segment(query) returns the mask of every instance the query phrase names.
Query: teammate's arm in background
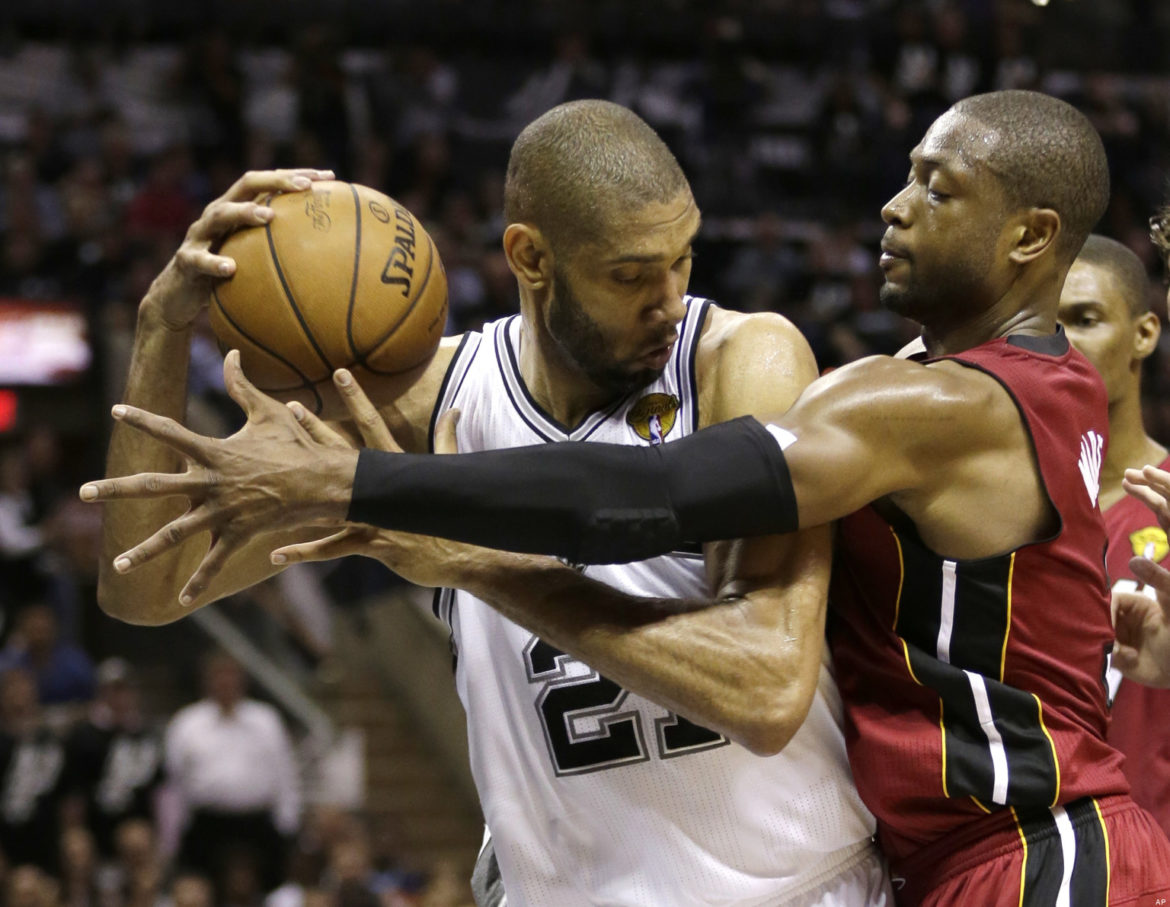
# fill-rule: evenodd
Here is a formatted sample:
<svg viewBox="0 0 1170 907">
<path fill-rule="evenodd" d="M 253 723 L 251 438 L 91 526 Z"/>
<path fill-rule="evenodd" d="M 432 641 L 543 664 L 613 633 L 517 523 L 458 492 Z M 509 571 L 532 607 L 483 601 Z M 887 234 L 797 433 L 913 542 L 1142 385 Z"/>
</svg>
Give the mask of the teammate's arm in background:
<svg viewBox="0 0 1170 907">
<path fill-rule="evenodd" d="M 1154 598 L 1143 592 L 1114 592 L 1112 603 L 1116 640 L 1112 663 L 1127 678 L 1150 686 L 1170 688 L 1170 571 L 1147 558 L 1133 558 L 1129 565 L 1135 577 L 1154 591 Z M 1164 530 L 1170 527 L 1170 474 L 1153 466 L 1126 470 L 1123 486 L 1128 493 L 1150 507 Z"/>
<path fill-rule="evenodd" d="M 552 559 L 499 552 L 421 537 L 368 530 L 349 534 L 349 545 L 309 544 L 281 552 L 293 560 L 358 553 L 376 557 L 396 572 L 423 585 L 457 587 L 467 590 L 552 645 L 580 659 L 620 685 L 765 755 L 779 751 L 802 724 L 813 698 L 821 664 L 830 555 L 829 527 L 818 527 L 799 534 L 709 545 L 706 555 L 713 590 L 710 599 L 666 600 L 634 597 L 590 579 Z M 701 413 L 706 423 L 753 413 L 784 410 L 817 374 L 810 349 L 793 326 L 777 315 L 740 315 L 714 309 L 697 358 Z M 442 439 L 453 452 L 453 437 Z"/>
</svg>

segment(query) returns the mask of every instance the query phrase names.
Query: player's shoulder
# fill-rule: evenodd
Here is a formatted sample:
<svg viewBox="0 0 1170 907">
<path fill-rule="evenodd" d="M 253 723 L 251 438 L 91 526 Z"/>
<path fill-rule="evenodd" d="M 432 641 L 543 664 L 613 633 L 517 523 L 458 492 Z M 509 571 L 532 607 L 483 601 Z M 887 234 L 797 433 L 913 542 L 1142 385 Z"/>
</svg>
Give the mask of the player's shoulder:
<svg viewBox="0 0 1170 907">
<path fill-rule="evenodd" d="M 865 413 L 867 417 L 913 417 L 918 421 L 928 421 L 951 426 L 961 433 L 963 426 L 984 428 L 995 427 L 997 414 L 1002 413 L 1005 418 L 1016 418 L 1010 397 L 996 379 L 983 372 L 946 359 L 923 363 L 917 360 L 887 356 L 867 356 L 834 370 L 808 387 L 806 397 L 812 399 L 823 397 Z"/>
<path fill-rule="evenodd" d="M 791 321 L 779 313 L 769 311 L 745 313 L 727 309 L 712 303 L 708 307 L 708 311 L 699 342 L 700 348 L 721 349 L 729 345 L 759 343 L 781 343 L 790 345 L 799 350 L 810 349 L 803 335 Z"/>
<path fill-rule="evenodd" d="M 801 332 L 790 320 L 776 312 L 760 312 L 746 313 L 729 310 L 710 304 L 696 351 L 696 363 L 699 371 L 728 362 L 737 364 L 750 363 L 759 368 L 775 367 L 779 363 L 789 368 L 796 366 L 815 375 L 815 360 L 811 348 Z"/>
<path fill-rule="evenodd" d="M 695 376 L 700 402 L 701 424 L 709 424 L 745 414 L 784 412 L 817 375 L 815 357 L 800 331 L 787 319 L 776 313 L 736 313 L 711 304 L 695 352 Z"/>
</svg>

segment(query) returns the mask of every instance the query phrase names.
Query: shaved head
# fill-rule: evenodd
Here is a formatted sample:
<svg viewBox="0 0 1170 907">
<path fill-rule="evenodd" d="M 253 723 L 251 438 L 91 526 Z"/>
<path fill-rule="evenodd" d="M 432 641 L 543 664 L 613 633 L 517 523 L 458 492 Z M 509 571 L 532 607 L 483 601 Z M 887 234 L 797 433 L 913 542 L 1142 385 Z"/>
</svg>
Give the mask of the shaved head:
<svg viewBox="0 0 1170 907">
<path fill-rule="evenodd" d="M 1130 248 L 1119 242 L 1097 234 L 1089 236 L 1077 258 L 1077 262 L 1094 266 L 1112 274 L 1127 303 L 1131 316 L 1138 316 L 1150 310 L 1149 283 L 1145 267 L 1139 258 Z"/>
<path fill-rule="evenodd" d="M 1031 207 L 1052 209 L 1060 216 L 1063 229 L 1056 249 L 1071 262 L 1108 205 L 1110 189 L 1108 166 L 1102 140 L 1088 119 L 1069 103 L 1039 92 L 1011 90 L 976 95 L 957 102 L 953 109 L 995 130 L 999 135 L 987 154 L 986 163 L 1002 182 L 1009 205 L 1019 208 Z"/>
<path fill-rule="evenodd" d="M 584 100 L 558 105 L 528 125 L 515 141 L 509 159 L 505 186 L 504 213 L 508 223 L 528 223 L 540 230 L 554 247 L 570 248 L 596 240 L 622 211 L 654 202 L 668 203 L 690 187 L 677 160 L 655 131 L 633 112 L 617 104 L 599 100 Z"/>
</svg>

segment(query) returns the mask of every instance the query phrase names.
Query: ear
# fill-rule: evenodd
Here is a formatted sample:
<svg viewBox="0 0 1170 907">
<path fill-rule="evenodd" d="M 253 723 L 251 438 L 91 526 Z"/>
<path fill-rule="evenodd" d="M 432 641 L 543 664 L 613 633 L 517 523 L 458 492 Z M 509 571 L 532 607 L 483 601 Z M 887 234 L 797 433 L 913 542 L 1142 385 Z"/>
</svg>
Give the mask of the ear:
<svg viewBox="0 0 1170 907">
<path fill-rule="evenodd" d="M 514 223 L 507 226 L 503 238 L 503 250 L 511 270 L 521 285 L 533 290 L 542 289 L 550 285 L 553 265 L 551 251 L 540 230 L 528 224 Z"/>
<path fill-rule="evenodd" d="M 1134 358 L 1142 361 L 1154 352 L 1159 340 L 1161 328 L 1160 320 L 1157 314 L 1151 310 L 1135 318 L 1134 329 Z"/>
<path fill-rule="evenodd" d="M 1014 228 L 1013 241 L 1010 257 L 1013 262 L 1019 264 L 1030 263 L 1051 249 L 1060 233 L 1062 226 L 1059 214 L 1055 210 L 1047 208 L 1032 208 L 1021 215 Z"/>
</svg>

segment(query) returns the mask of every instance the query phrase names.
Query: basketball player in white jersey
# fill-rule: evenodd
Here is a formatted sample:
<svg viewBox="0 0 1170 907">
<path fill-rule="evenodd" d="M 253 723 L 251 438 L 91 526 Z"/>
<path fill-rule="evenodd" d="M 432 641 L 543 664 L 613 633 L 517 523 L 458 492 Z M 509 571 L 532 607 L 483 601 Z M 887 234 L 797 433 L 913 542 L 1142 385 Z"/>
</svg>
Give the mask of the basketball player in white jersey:
<svg viewBox="0 0 1170 907">
<path fill-rule="evenodd" d="M 830 537 L 822 528 L 794 535 L 718 545 L 618 567 L 593 567 L 583 574 L 552 561 L 484 552 L 482 600 L 460 591 L 439 596 L 438 612 L 451 626 L 457 651 L 457 686 L 467 711 L 472 766 L 509 905 L 861 905 L 893 903 L 871 839 L 874 823 L 853 788 L 844 749 L 840 704 L 823 647 Z M 561 105 L 527 127 L 512 148 L 506 192 L 504 250 L 520 288 L 521 314 L 446 343 L 410 389 L 362 380 L 397 435 L 423 450 L 441 412 L 459 408 L 458 449 L 489 449 L 572 439 L 638 444 L 670 443 L 709 423 L 785 409 L 817 374 L 808 345 L 790 323 L 775 315 L 739 315 L 685 295 L 700 216 L 677 160 L 647 125 L 623 107 L 595 101 Z M 211 281 L 235 265 L 210 250 L 227 229 L 272 216 L 252 202 L 261 192 L 295 188 L 317 172 L 248 174 L 205 214 L 143 302 L 126 403 L 180 418 L 189 331 Z M 111 501 L 106 512 L 100 598 L 108 613 L 134 622 L 163 623 L 269 575 L 273 547 L 306 541 L 305 533 L 248 540 L 206 589 L 182 585 L 207 551 L 207 538 L 193 537 L 171 554 L 124 576 L 104 567 L 148 526 L 162 526 L 176 511 L 166 500 Z M 112 438 L 108 475 L 174 471 L 169 454 L 118 424 Z M 354 530 L 301 556 L 360 552 L 376 558 L 393 540 L 373 530 Z M 466 549 L 419 539 L 417 568 L 434 584 Z M 632 596 L 723 603 L 720 607 L 652 616 L 628 605 Z M 545 605 L 553 599 L 581 606 L 553 614 Z"/>
</svg>

